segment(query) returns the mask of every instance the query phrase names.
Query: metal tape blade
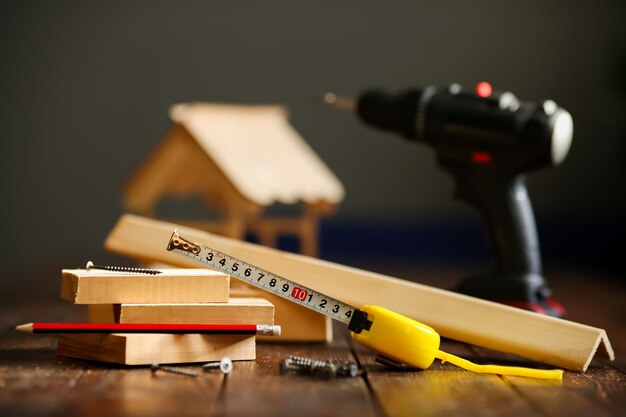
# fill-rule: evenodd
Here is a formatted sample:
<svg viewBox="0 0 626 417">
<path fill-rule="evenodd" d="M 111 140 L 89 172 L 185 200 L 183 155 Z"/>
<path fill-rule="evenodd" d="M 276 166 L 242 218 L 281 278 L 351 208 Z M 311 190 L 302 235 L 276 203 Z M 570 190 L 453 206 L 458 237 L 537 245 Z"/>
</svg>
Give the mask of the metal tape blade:
<svg viewBox="0 0 626 417">
<path fill-rule="evenodd" d="M 340 301 L 261 268 L 209 247 L 194 243 L 184 238 L 175 230 L 170 238 L 167 250 L 189 258 L 210 268 L 225 273 L 249 284 L 330 317 L 348 325 L 355 312 L 356 308 Z"/>
</svg>

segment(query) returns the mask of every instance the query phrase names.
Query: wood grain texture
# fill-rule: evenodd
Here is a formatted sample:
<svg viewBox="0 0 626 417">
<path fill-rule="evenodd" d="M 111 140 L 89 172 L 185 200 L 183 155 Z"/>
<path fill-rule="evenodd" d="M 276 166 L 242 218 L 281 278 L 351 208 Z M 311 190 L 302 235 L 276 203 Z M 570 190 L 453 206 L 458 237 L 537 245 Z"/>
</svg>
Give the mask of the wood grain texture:
<svg viewBox="0 0 626 417">
<path fill-rule="evenodd" d="M 228 275 L 206 269 L 168 269 L 157 275 L 122 273 L 98 270 L 64 269 L 62 273 L 61 298 L 77 304 L 110 304 L 133 303 L 179 303 L 202 302 L 227 302 L 229 297 L 230 279 Z"/>
<path fill-rule="evenodd" d="M 9 331 L 0 332 L 0 416 L 47 416 L 53 410 L 61 406 L 65 397 L 76 385 L 84 372 L 84 367 L 58 366 L 56 358 L 56 336 L 48 335 L 41 337 L 24 337 L 21 333 Z"/>
<path fill-rule="evenodd" d="M 232 297 L 225 303 L 191 303 L 169 304 L 132 304 L 110 305 L 89 305 L 89 321 L 93 323 L 156 323 L 179 324 L 274 324 L 274 305 L 263 298 Z"/>
<path fill-rule="evenodd" d="M 205 362 L 215 360 L 219 360 L 226 355 L 233 360 L 255 360 L 255 337 L 250 335 L 208 334 L 59 334 L 57 353 L 62 356 L 105 362 L 109 362 L 127 365 L 149 365 L 155 362 L 168 363 Z"/>
<path fill-rule="evenodd" d="M 417 416 L 444 416 L 456 415 L 481 417 L 486 416 L 527 416 L 535 414 L 532 406 L 517 394 L 515 390 L 496 375 L 477 374 L 448 364 L 443 365 L 438 361 L 426 370 L 413 370 L 409 369 L 393 370 L 374 362 L 374 354 L 360 347 L 355 345 L 356 354 L 367 371 L 367 379 L 386 416 L 392 417 Z M 444 342 L 444 349 L 457 355 L 466 357 L 467 349 L 463 344 Z"/>
<path fill-rule="evenodd" d="M 538 381 L 520 377 L 502 377 L 509 384 L 525 399 L 543 415 L 552 417 L 571 416 L 614 416 L 624 412 L 624 400 L 619 407 L 617 402 L 604 399 L 605 389 L 598 390 L 594 383 L 588 380 L 585 374 L 579 373 L 566 373 L 561 384 L 549 383 L 539 383 Z M 626 389 L 622 386 L 620 390 L 622 396 L 626 395 Z M 603 383 L 611 379 L 602 379 Z M 620 385 L 612 383 L 613 387 Z"/>
<path fill-rule="evenodd" d="M 609 416 L 618 415 L 622 411 L 626 412 L 626 384 L 622 379 L 625 375 L 612 367 L 606 359 L 597 359 L 591 363 L 586 373 L 578 372 L 565 372 L 562 382 L 536 380 L 527 378 L 511 376 L 501 376 L 502 380 L 514 389 L 535 408 L 540 411 L 542 415 L 555 417 L 564 416 Z M 479 363 L 497 363 L 516 366 L 528 366 L 528 364 L 513 355 L 472 346 L 469 354 L 472 359 Z"/>
<path fill-rule="evenodd" d="M 291 354 L 302 355 L 321 360 L 356 361 L 343 336 L 328 344 L 302 344 L 260 345 L 256 363 L 246 363 L 236 364 L 233 373 L 227 378 L 222 400 L 221 411 L 223 416 L 245 416 L 250 415 L 267 417 L 282 416 L 335 416 L 339 417 L 354 416 L 381 416 L 380 410 L 364 379 L 360 377 L 352 378 L 322 379 L 306 375 L 290 374 L 280 374 L 279 369 L 280 361 Z"/>
<path fill-rule="evenodd" d="M 505 352 L 513 353 L 526 358 L 573 370 L 585 370 L 597 351 L 612 359 L 614 354 L 604 330 L 590 326 L 550 317 L 436 288 L 299 255 L 284 252 L 187 228 L 179 227 L 182 236 L 253 264 L 355 306 L 367 304 L 380 305 L 429 325 L 445 337 Z M 123 215 L 107 238 L 104 246 L 110 251 L 144 260 L 169 263 L 180 266 L 197 266 L 194 261 L 163 249 L 177 225 L 132 215 Z"/>
<path fill-rule="evenodd" d="M 214 415 L 211 412 L 217 402 L 221 386 L 221 381 L 218 375 L 202 375 L 202 378 L 191 378 L 178 375 L 163 373 L 152 374 L 147 367 L 127 368 L 97 367 L 84 362 L 67 360 L 66 367 L 79 366 L 86 369 L 71 391 L 63 397 L 60 405 L 47 411 L 43 416 L 61 417 L 74 415 L 95 417 L 104 416 L 154 416 L 158 417 Z"/>
</svg>

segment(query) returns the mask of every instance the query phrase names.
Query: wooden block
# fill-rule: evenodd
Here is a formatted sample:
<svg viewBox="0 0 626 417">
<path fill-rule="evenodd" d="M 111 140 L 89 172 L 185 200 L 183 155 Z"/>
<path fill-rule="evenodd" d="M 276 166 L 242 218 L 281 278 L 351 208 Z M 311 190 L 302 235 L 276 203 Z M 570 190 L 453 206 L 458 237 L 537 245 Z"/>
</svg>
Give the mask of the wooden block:
<svg viewBox="0 0 626 417">
<path fill-rule="evenodd" d="M 89 321 L 96 323 L 149 323 L 184 324 L 274 324 L 274 305 L 265 299 L 255 298 L 231 297 L 227 303 L 193 303 L 171 304 L 121 304 L 112 305 L 108 304 L 94 305 L 89 305 Z"/>
<path fill-rule="evenodd" d="M 71 301 L 77 304 L 111 304 L 134 303 L 181 303 L 224 302 L 228 301 L 230 277 L 224 273 L 203 269 L 168 269 L 157 275 L 130 274 L 92 269 L 88 271 L 83 269 L 63 269 L 62 274 L 61 298 Z"/>
<path fill-rule="evenodd" d="M 231 294 L 237 296 L 248 296 L 260 297 L 274 305 L 275 309 L 274 320 L 276 324 L 281 326 L 281 335 L 277 336 L 257 336 L 257 341 L 278 342 L 331 342 L 333 337 L 332 328 L 332 321 L 330 318 L 304 307 L 300 306 L 285 299 L 247 285 L 231 285 Z"/>
<path fill-rule="evenodd" d="M 119 323 L 119 318 L 120 314 L 121 304 L 92 304 L 88 306 L 88 322 L 93 323 Z"/>
<path fill-rule="evenodd" d="M 452 292 L 295 254 L 288 253 L 179 226 L 180 235 L 198 243 L 211 247 L 357 307 L 366 304 L 382 306 L 427 324 L 445 337 L 500 351 L 511 353 L 530 359 L 573 370 L 585 371 L 597 350 L 610 359 L 614 359 L 614 354 L 605 330 L 547 316 Z M 180 266 L 198 265 L 194 260 L 164 250 L 176 225 L 132 215 L 123 215 L 106 240 L 105 247 L 111 251 L 140 259 L 164 262 Z"/>
<path fill-rule="evenodd" d="M 219 360 L 226 355 L 233 360 L 254 360 L 256 356 L 255 341 L 255 335 L 201 334 L 60 334 L 58 341 L 58 355 L 90 360 L 115 363 L 127 365 L 148 365 L 155 362 L 162 363 L 176 363 L 203 362 Z"/>
</svg>

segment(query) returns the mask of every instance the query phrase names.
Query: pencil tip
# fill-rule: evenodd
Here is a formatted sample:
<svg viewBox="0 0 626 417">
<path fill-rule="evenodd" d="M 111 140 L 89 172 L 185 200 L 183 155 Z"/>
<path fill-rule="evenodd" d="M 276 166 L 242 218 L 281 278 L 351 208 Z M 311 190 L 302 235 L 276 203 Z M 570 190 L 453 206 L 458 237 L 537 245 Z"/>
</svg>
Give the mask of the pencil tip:
<svg viewBox="0 0 626 417">
<path fill-rule="evenodd" d="M 33 323 L 28 323 L 20 325 L 19 325 L 15 327 L 15 330 L 19 331 L 32 332 L 33 327 Z"/>
</svg>

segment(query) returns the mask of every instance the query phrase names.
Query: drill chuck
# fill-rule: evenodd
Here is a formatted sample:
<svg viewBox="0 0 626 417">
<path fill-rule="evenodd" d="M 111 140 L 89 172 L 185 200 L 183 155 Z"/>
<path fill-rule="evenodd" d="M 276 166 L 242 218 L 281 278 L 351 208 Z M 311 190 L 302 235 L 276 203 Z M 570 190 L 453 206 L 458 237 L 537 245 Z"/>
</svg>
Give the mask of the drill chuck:
<svg viewBox="0 0 626 417">
<path fill-rule="evenodd" d="M 510 92 L 493 92 L 489 89 L 470 89 L 454 84 L 446 88 L 427 87 L 410 89 L 399 92 L 388 92 L 380 90 L 368 90 L 357 99 L 357 114 L 365 123 L 381 129 L 394 131 L 409 139 L 425 142 L 437 148 L 441 157 L 450 159 L 453 164 L 476 163 L 476 155 L 488 155 L 478 163 L 487 159 L 500 169 L 518 173 L 549 165 L 556 165 L 563 161 L 569 150 L 573 132 L 573 123 L 570 114 L 550 100 L 541 103 L 521 102 Z"/>
</svg>

